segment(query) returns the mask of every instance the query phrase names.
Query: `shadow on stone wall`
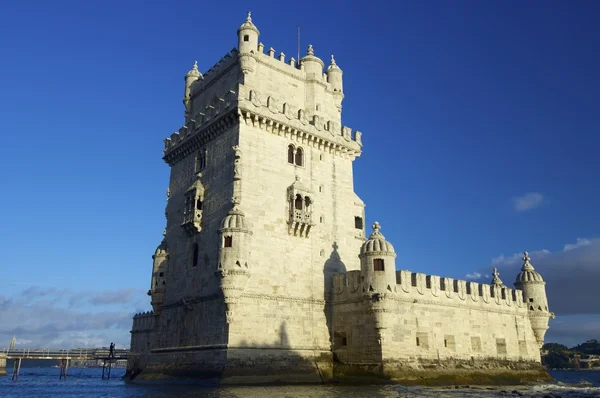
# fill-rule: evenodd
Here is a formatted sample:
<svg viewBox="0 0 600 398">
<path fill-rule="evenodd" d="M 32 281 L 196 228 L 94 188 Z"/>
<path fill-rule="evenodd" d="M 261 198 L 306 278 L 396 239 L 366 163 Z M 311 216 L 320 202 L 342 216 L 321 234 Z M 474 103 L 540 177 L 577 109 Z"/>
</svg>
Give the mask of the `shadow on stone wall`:
<svg viewBox="0 0 600 398">
<path fill-rule="evenodd" d="M 336 242 L 333 242 L 332 246 L 333 250 L 330 254 L 329 258 L 325 261 L 323 270 L 324 278 L 324 297 L 325 301 L 324 310 L 329 335 L 330 347 L 333 347 L 333 306 L 332 302 L 334 297 L 333 284 L 333 274 L 338 273 L 343 273 L 347 272 L 345 264 L 341 260 L 341 258 L 338 252 L 338 246 Z"/>
<path fill-rule="evenodd" d="M 307 347 L 294 349 L 294 342 L 290 340 L 287 328 L 286 321 L 282 321 L 279 330 L 279 342 L 271 344 L 259 343 L 250 343 L 244 340 L 240 341 L 238 346 L 228 348 L 226 365 L 223 371 L 221 379 L 224 384 L 282 384 L 325 383 L 331 381 L 333 372 L 331 352 L 317 352 Z"/>
</svg>

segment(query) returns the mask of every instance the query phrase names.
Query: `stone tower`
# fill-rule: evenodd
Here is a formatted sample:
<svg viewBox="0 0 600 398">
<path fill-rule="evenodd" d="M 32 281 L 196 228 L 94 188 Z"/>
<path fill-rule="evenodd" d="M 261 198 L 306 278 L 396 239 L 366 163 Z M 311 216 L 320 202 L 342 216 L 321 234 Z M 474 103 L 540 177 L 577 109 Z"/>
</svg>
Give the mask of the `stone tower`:
<svg viewBox="0 0 600 398">
<path fill-rule="evenodd" d="M 165 140 L 164 159 L 171 169 L 168 193 L 165 237 L 155 252 L 150 292 L 153 312 L 136 316 L 132 333 L 132 348 L 137 354 L 130 362 L 130 369 L 141 369 L 143 374 L 162 373 L 168 368 L 171 373 L 210 375 L 223 379 L 241 376 L 251 364 L 254 376 L 264 371 L 264 377 L 304 377 L 322 379 L 331 373 L 331 298 L 334 273 L 360 269 L 359 250 L 364 240 L 364 205 L 353 190 L 353 160 L 361 154 L 361 134 L 341 125 L 342 71 L 332 56 L 327 69 L 311 45 L 301 60 L 289 59 L 271 48 L 266 53 L 259 39 L 259 31 L 249 15 L 237 31 L 237 46 L 205 73 L 200 73 L 197 62 L 186 75 L 183 102 L 185 106 L 184 126 Z M 278 365 L 277 376 L 270 370 Z"/>
<path fill-rule="evenodd" d="M 523 300 L 529 311 L 528 313 L 532 328 L 540 348 L 541 348 L 544 342 L 544 337 L 548 328 L 549 318 L 554 318 L 554 313 L 549 312 L 548 307 L 548 303 L 545 288 L 546 283 L 530 262 L 529 252 L 525 252 L 523 259 L 524 262 L 521 271 L 518 275 L 514 284 L 516 288 L 523 290 Z"/>
</svg>

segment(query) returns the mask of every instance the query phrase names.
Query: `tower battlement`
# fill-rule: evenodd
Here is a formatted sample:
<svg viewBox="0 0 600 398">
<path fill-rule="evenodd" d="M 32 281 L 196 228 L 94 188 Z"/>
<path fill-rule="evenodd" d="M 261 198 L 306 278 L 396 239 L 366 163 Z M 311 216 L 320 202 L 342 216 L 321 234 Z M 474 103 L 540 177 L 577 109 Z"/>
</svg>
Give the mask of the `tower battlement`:
<svg viewBox="0 0 600 398">
<path fill-rule="evenodd" d="M 518 289 L 512 289 L 506 286 L 498 286 L 420 273 L 399 269 L 396 273 L 396 284 L 387 285 L 383 292 L 373 290 L 373 286 L 366 286 L 361 281 L 361 271 L 351 271 L 347 273 L 334 275 L 334 282 L 335 302 L 341 302 L 350 300 L 361 300 L 375 293 L 385 294 L 387 298 L 401 302 L 430 304 L 446 306 L 462 306 L 476 309 L 527 313 L 527 304 L 523 302 L 523 292 Z"/>
</svg>

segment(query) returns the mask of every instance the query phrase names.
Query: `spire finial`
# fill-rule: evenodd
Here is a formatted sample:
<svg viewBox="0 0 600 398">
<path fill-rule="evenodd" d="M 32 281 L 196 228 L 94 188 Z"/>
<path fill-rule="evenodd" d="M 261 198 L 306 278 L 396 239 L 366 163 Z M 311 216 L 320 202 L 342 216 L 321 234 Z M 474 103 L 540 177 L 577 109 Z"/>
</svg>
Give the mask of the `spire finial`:
<svg viewBox="0 0 600 398">
<path fill-rule="evenodd" d="M 197 61 L 194 61 L 193 68 L 191 68 L 195 71 L 198 71 L 198 65 Z"/>
<path fill-rule="evenodd" d="M 493 268 L 493 277 L 492 284 L 495 285 L 499 286 L 503 286 L 503 282 L 502 281 L 499 277 L 499 273 L 497 269 L 498 268 Z"/>
<path fill-rule="evenodd" d="M 375 221 L 372 226 L 374 233 L 378 233 L 380 231 L 381 227 L 379 222 Z"/>
<path fill-rule="evenodd" d="M 309 44 L 308 47 L 307 51 L 307 55 L 312 55 L 310 56 L 314 55 L 314 52 L 312 44 Z"/>
<path fill-rule="evenodd" d="M 335 55 L 331 54 L 331 65 L 336 65 L 335 58 L 334 60 L 334 56 Z"/>
<path fill-rule="evenodd" d="M 528 252 L 526 250 L 522 259 L 524 262 L 522 267 L 522 271 L 530 271 L 534 270 L 534 268 L 530 262 L 530 260 L 531 260 Z"/>
<path fill-rule="evenodd" d="M 239 197 L 234 196 L 231 200 L 233 207 L 232 211 L 233 210 L 235 211 L 239 210 L 238 207 L 240 205 L 241 201 L 240 201 Z"/>
<path fill-rule="evenodd" d="M 246 22 L 250 23 L 252 22 L 251 15 L 251 11 L 248 11 L 247 15 Z"/>
</svg>

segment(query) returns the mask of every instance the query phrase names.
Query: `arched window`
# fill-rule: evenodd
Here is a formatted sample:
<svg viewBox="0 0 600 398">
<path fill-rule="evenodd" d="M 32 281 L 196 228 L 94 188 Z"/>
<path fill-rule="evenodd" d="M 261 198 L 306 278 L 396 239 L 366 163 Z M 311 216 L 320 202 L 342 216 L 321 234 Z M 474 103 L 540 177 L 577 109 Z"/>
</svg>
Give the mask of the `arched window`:
<svg viewBox="0 0 600 398">
<path fill-rule="evenodd" d="M 295 156 L 295 164 L 298 166 L 303 166 L 303 152 L 302 148 L 297 148 Z"/>
<path fill-rule="evenodd" d="M 195 244 L 194 243 L 192 257 L 193 255 L 192 262 L 192 267 L 196 267 L 198 264 L 198 258 L 199 252 L 198 254 L 199 249 L 198 248 L 198 244 Z"/>
<path fill-rule="evenodd" d="M 303 200 L 301 196 L 301 195 L 297 194 L 295 199 L 294 206 L 295 209 L 298 210 L 302 210 L 303 208 Z"/>
<path fill-rule="evenodd" d="M 200 198 L 198 198 L 196 202 L 196 209 L 198 210 L 202 210 L 202 202 Z"/>
<path fill-rule="evenodd" d="M 295 149 L 293 145 L 291 143 L 288 147 L 288 163 L 293 164 L 294 164 L 294 159 Z"/>
<path fill-rule="evenodd" d="M 311 199 L 309 198 L 311 197 L 306 196 L 305 199 L 305 210 L 307 210 L 308 211 L 310 206 L 312 203 Z"/>
</svg>

